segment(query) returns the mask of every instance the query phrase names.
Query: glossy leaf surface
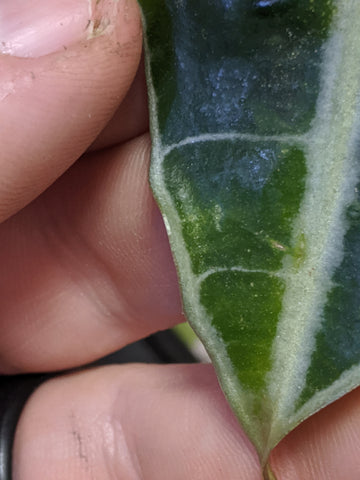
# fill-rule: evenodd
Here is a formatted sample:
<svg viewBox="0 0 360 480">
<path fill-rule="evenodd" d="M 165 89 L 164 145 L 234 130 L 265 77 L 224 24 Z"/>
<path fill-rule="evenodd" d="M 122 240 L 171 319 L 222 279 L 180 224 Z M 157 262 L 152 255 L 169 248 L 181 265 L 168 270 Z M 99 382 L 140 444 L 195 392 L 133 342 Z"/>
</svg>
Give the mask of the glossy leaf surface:
<svg viewBox="0 0 360 480">
<path fill-rule="evenodd" d="M 153 148 L 152 152 L 151 183 L 164 217 L 179 275 L 185 309 L 190 322 L 204 343 L 213 361 L 225 394 L 264 462 L 270 451 L 286 433 L 308 416 L 360 384 L 360 204 L 359 183 L 360 3 L 356 0 L 140 0 L 143 12 Z"/>
</svg>

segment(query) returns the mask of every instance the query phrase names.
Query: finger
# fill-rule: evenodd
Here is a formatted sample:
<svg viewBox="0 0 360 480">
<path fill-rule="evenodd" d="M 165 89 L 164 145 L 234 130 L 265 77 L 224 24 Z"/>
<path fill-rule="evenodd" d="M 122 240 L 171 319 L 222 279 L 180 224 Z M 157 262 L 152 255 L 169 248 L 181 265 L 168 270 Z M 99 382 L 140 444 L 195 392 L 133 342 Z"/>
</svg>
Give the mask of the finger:
<svg viewBox="0 0 360 480">
<path fill-rule="evenodd" d="M 112 118 L 90 147 L 90 151 L 99 150 L 110 147 L 123 143 L 143 134 L 148 131 L 149 127 L 148 101 L 146 87 L 144 65 L 141 61 L 138 71 L 129 91 L 116 112 Z"/>
<path fill-rule="evenodd" d="M 161 367 L 151 366 L 114 366 L 56 379 L 40 387 L 27 404 L 19 423 L 14 448 L 14 480 L 31 480 L 39 478 L 50 478 L 54 480 L 89 480 L 93 478 L 131 480 L 142 478 L 148 480 L 182 480 L 186 478 L 200 480 L 238 479 L 245 480 L 260 480 L 261 476 L 255 453 L 239 427 L 226 403 L 210 366 L 201 365 L 196 367 L 184 366 Z"/>
<path fill-rule="evenodd" d="M 183 321 L 176 274 L 161 216 L 149 189 L 148 176 L 150 142 L 148 136 L 144 136 L 120 147 L 98 154 L 93 154 L 76 163 L 59 181 L 33 203 L 0 226 L 0 262 L 2 269 L 0 280 L 0 370 L 8 372 L 50 370 L 67 368 L 94 360 L 150 333 Z"/>
<path fill-rule="evenodd" d="M 307 420 L 284 439 L 276 449 L 271 457 L 271 465 L 279 480 L 293 480 L 297 479 L 316 480 L 355 480 L 359 479 L 360 465 L 359 455 L 360 443 L 360 389 L 357 389 Z"/>
<path fill-rule="evenodd" d="M 110 119 L 129 88 L 137 69 L 141 52 L 141 32 L 139 11 L 136 0 L 105 0 L 92 2 L 93 8 L 89 14 L 89 0 L 82 0 L 81 4 L 87 8 L 78 9 L 77 0 L 63 0 L 59 4 L 77 12 L 76 23 L 80 40 L 74 43 L 74 33 L 71 29 L 70 42 L 61 37 L 64 47 L 54 53 L 36 50 L 29 52 L 36 58 L 22 58 L 11 55 L 0 55 L 1 86 L 0 91 L 0 116 L 3 120 L 0 132 L 0 143 L 2 147 L 0 162 L 1 179 L 0 184 L 0 222 L 27 204 L 64 172 L 86 149 Z M 4 51 L 16 55 L 27 55 L 27 50 L 12 48 L 17 43 L 12 37 L 8 43 L 1 38 Z M 40 9 L 36 18 L 52 25 L 46 14 L 43 18 Z M 52 13 L 51 4 L 46 10 L 53 22 Z M 38 0 L 35 7 L 45 3 Z M 36 32 L 43 32 L 37 24 Z M 53 7 L 59 16 L 59 7 Z M 33 41 L 33 37 L 28 35 L 27 39 Z"/>
</svg>

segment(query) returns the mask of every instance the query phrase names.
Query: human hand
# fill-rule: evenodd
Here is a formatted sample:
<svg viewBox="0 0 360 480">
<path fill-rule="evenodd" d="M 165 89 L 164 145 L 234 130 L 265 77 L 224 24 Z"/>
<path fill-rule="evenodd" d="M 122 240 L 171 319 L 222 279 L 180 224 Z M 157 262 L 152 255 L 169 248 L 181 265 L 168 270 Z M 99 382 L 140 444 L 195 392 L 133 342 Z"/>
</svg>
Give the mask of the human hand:
<svg viewBox="0 0 360 480">
<path fill-rule="evenodd" d="M 22 10 L 39 24 L 34 35 L 28 30 L 23 40 L 14 33 L 2 48 L 8 55 L 0 56 L 1 179 L 0 184 L 0 369 L 4 373 L 63 370 L 85 364 L 149 334 L 183 321 L 175 272 L 162 220 L 148 187 L 149 137 L 143 133 L 147 130 L 146 97 L 142 69 L 136 76 L 141 54 L 141 33 L 139 13 L 135 0 L 101 0 L 95 8 L 89 25 L 88 0 L 38 1 L 25 8 L 23 0 L 12 0 L 1 22 L 9 22 L 11 8 L 16 14 Z M 211 366 L 138 366 L 128 365 L 97 368 L 55 378 L 39 387 L 29 400 L 19 421 L 14 448 L 14 480 L 52 479 L 57 480 L 123 479 L 260 480 L 261 472 L 255 453 L 232 414 L 218 386 Z M 358 458 L 360 414 L 358 404 L 360 393 L 356 391 L 310 419 L 286 438 L 273 454 L 271 461 L 279 480 L 358 480 L 360 469 Z M 47 16 L 61 18 L 60 12 L 66 12 L 56 28 Z M 87 38 L 93 30 L 99 35 L 91 40 Z M 41 32 L 49 42 L 37 37 Z M 1 31 L 10 35 L 1 24 Z"/>
</svg>

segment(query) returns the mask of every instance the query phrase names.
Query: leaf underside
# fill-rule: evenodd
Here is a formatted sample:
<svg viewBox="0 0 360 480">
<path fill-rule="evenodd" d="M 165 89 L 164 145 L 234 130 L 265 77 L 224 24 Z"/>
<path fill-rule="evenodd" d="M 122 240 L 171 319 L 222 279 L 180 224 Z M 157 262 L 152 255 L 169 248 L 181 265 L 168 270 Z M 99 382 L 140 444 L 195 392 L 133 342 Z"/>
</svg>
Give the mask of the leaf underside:
<svg viewBox="0 0 360 480">
<path fill-rule="evenodd" d="M 360 232 L 359 135 L 360 51 L 357 38 L 360 31 L 360 2 L 356 0 L 140 0 L 143 14 L 152 139 L 151 185 L 164 217 L 181 285 L 184 307 L 190 322 L 208 350 L 226 396 L 264 463 L 273 447 L 292 429 L 307 417 L 360 384 Z"/>
</svg>

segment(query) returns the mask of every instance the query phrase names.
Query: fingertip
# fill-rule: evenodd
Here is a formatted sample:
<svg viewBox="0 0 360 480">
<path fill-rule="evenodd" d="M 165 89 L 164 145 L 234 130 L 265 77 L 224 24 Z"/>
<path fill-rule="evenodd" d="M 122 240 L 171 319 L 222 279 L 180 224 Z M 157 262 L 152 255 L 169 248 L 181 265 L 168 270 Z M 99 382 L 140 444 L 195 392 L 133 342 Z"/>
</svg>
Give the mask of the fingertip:
<svg viewBox="0 0 360 480">
<path fill-rule="evenodd" d="M 187 366 L 183 365 L 173 366 L 128 365 L 107 367 L 56 379 L 42 386 L 29 401 L 20 420 L 16 436 L 14 454 L 15 477 L 24 480 L 35 478 L 50 478 L 58 480 L 87 479 L 91 476 L 105 480 L 116 478 L 127 480 L 142 478 L 149 480 L 190 478 L 200 480 L 214 480 L 225 479 L 260 480 L 261 475 L 255 452 L 244 435 L 224 399 L 210 365 Z"/>
<path fill-rule="evenodd" d="M 358 453 L 360 449 L 360 410 L 359 406 L 360 396 L 360 389 L 357 389 L 309 418 L 286 437 L 273 452 L 270 462 L 278 480 L 295 480 L 300 479 L 317 480 L 358 480 L 360 470 L 360 461 Z"/>
<path fill-rule="evenodd" d="M 87 148 L 109 120 L 126 94 L 135 75 L 141 56 L 141 34 L 140 15 L 135 0 L 94 2 L 101 8 L 101 16 L 95 16 L 91 37 L 71 45 L 61 51 L 36 58 L 21 58 L 4 55 L 0 56 L 0 67 L 2 74 L 0 90 L 0 115 L 5 121 L 0 132 L 2 151 L 0 166 L 2 177 L 0 184 L 0 221 L 10 216 L 28 203 L 58 178 Z"/>
<path fill-rule="evenodd" d="M 144 62 L 142 61 L 139 66 L 136 76 L 126 96 L 115 114 L 91 146 L 89 150 L 94 151 L 114 146 L 123 143 L 143 134 L 149 130 L 149 123 L 148 100 L 147 96 L 145 75 Z"/>
<path fill-rule="evenodd" d="M 2 266 L 5 273 L 0 284 L 3 299 L 1 311 L 1 369 L 7 372 L 57 370 L 88 363 L 156 331 L 165 329 L 184 321 L 176 273 L 161 215 L 153 199 L 148 182 L 150 142 L 147 134 L 125 144 L 102 152 L 87 154 L 38 199 L 2 226 L 0 238 Z"/>
<path fill-rule="evenodd" d="M 23 58 L 38 58 L 56 52 L 60 52 L 81 41 L 104 35 L 112 35 L 115 41 L 121 44 L 128 42 L 131 37 L 131 30 L 135 29 L 133 33 L 137 34 L 139 19 L 139 8 L 136 0 L 59 0 L 55 3 L 44 0 L 34 0 L 31 4 L 25 3 L 21 0 L 13 0 L 0 3 L 0 25 L 1 33 L 0 54 Z"/>
</svg>

